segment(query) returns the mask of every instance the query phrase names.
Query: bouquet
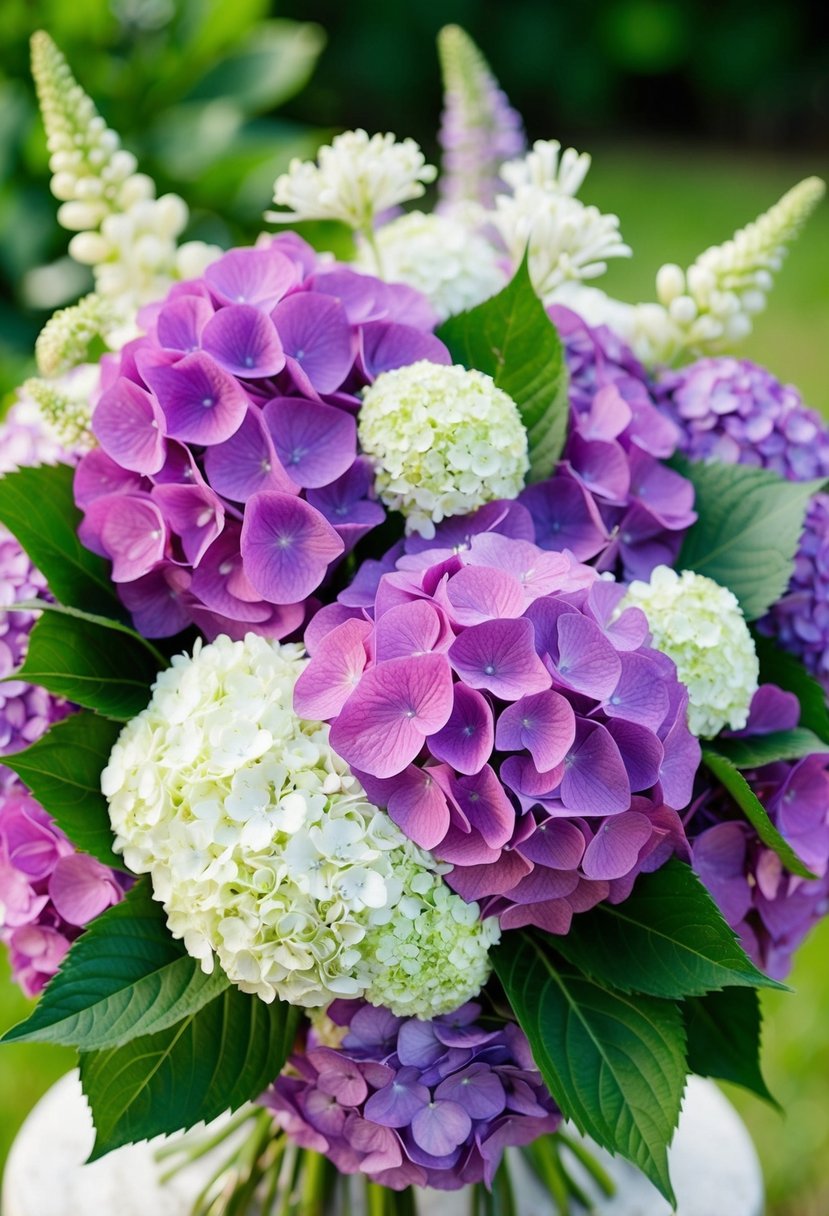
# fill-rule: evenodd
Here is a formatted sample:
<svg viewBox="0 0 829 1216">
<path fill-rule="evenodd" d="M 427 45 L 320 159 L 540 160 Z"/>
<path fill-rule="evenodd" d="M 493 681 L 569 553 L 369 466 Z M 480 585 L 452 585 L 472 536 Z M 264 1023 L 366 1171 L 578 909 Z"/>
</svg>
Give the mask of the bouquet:
<svg viewBox="0 0 829 1216">
<path fill-rule="evenodd" d="M 0 652 L 0 929 L 17 981 L 38 1005 L 6 1038 L 73 1045 L 97 1132 L 93 1156 L 237 1110 L 247 1137 L 200 1201 L 200 1213 L 241 1212 L 256 1194 L 264 1212 L 322 1211 L 338 1175 L 363 1177 L 374 1213 L 413 1210 L 414 1187 L 474 1188 L 476 1210 L 511 1210 L 508 1147 L 521 1147 L 563 1212 L 580 1191 L 560 1155 L 562 1119 L 635 1164 L 671 1200 L 667 1155 L 689 1073 L 731 1079 L 768 1098 L 760 1067 L 758 989 L 779 986 L 805 933 L 829 908 L 829 563 L 829 430 L 793 389 L 730 351 L 750 330 L 791 240 L 824 191 L 812 178 L 690 267 L 662 266 L 653 303 L 625 305 L 594 286 L 610 258 L 629 256 L 616 219 L 577 199 L 590 157 L 546 140 L 527 150 L 522 124 L 467 35 L 449 26 L 438 41 L 446 89 L 435 209 L 407 209 L 437 177 L 413 140 L 352 130 L 276 179 L 269 230 L 244 249 L 181 241 L 188 208 L 139 172 L 44 32 L 33 38 L 33 65 L 70 254 L 93 269 L 95 291 L 49 320 L 37 343 L 38 376 L 25 384 L 3 425 Z M 338 257 L 311 244 L 336 232 Z"/>
</svg>

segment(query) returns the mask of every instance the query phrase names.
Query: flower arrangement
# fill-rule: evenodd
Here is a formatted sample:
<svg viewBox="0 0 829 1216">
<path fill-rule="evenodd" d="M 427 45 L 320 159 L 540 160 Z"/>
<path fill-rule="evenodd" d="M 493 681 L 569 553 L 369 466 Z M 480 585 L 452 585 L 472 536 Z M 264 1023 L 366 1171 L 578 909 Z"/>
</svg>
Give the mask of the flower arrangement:
<svg viewBox="0 0 829 1216">
<path fill-rule="evenodd" d="M 826 572 L 829 430 L 792 389 L 730 352 L 764 302 L 789 242 L 823 192 L 813 178 L 688 269 L 662 267 L 653 304 L 623 305 L 593 285 L 612 257 L 631 256 L 616 219 L 577 199 L 590 158 L 547 140 L 527 150 L 521 123 L 466 34 L 449 26 L 439 40 L 447 93 L 437 207 L 404 211 L 438 176 L 412 140 L 350 131 L 276 179 L 270 230 L 247 249 L 178 244 L 188 216 L 182 199 L 162 197 L 106 127 L 47 34 L 33 39 L 33 63 L 70 253 L 94 269 L 95 293 L 50 320 L 37 345 L 39 370 L 3 424 L 0 564 L 0 746 L 0 931 L 19 984 L 40 1003 L 6 1038 L 73 1045 L 97 1131 L 94 1155 L 254 1104 L 252 1140 L 199 1210 L 213 1213 L 228 1176 L 274 1211 L 289 1212 L 297 1178 L 321 1213 L 332 1170 L 366 1177 L 376 1212 L 411 1210 L 411 1187 L 510 1189 L 505 1147 L 523 1145 L 562 1208 L 580 1193 L 558 1154 L 562 1118 L 636 1164 L 671 1199 L 667 1155 L 689 1071 L 719 1077 L 732 1024 L 745 1028 L 726 1073 L 762 1096 L 757 989 L 778 985 L 807 929 L 829 910 L 829 627 Z M 353 257 L 340 261 L 285 227 L 324 218 L 351 230 Z"/>
</svg>

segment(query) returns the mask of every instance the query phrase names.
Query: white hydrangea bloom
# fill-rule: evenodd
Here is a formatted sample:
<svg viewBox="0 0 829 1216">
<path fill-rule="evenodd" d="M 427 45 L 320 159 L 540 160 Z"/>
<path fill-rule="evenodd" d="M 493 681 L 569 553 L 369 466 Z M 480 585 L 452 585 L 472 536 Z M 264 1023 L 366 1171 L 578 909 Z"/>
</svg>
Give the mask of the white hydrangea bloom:
<svg viewBox="0 0 829 1216">
<path fill-rule="evenodd" d="M 394 936 L 399 914 L 407 919 L 401 938 L 412 939 L 408 920 L 424 894 L 443 888 L 437 863 L 403 836 L 387 814 L 369 803 L 360 785 L 328 743 L 328 726 L 299 719 L 292 710 L 293 687 L 304 665 L 303 648 L 250 634 L 241 642 L 222 636 L 209 646 L 196 643 L 192 657 L 181 655 L 157 679 L 149 706 L 124 728 L 101 778 L 119 851 L 132 871 L 151 874 L 155 895 L 167 912 L 169 929 L 209 973 L 215 958 L 234 984 L 270 1002 L 277 997 L 308 1008 L 393 987 L 390 975 L 398 960 L 380 960 L 373 930 Z M 448 952 L 468 959 L 462 973 L 432 992 L 429 1015 L 448 1011 L 476 994 L 488 974 L 487 953 L 492 937 L 492 924 L 480 921 L 476 904 L 464 924 L 458 916 Z M 433 963 L 434 936 L 424 932 L 421 968 Z M 417 969 L 409 977 L 413 988 L 427 990 Z"/>
<path fill-rule="evenodd" d="M 567 194 L 532 184 L 518 186 L 513 195 L 498 195 L 496 207 L 489 217 L 500 235 L 512 260 L 518 264 L 528 251 L 530 276 L 537 292 L 546 304 L 553 302 L 568 282 L 594 278 L 606 272 L 608 258 L 631 256 L 631 250 L 620 237 L 618 216 L 602 214 L 595 206 L 586 206 Z"/>
<path fill-rule="evenodd" d="M 475 306 L 490 297 L 504 286 L 506 278 L 496 251 L 488 241 L 456 215 L 426 214 L 416 211 L 404 215 L 377 229 L 373 246 L 361 240 L 356 264 L 368 273 L 377 274 L 387 281 L 404 283 L 418 290 L 428 298 L 441 321 Z"/>
<path fill-rule="evenodd" d="M 746 725 L 752 699 L 758 687 L 759 665 L 753 641 L 738 602 L 732 592 L 709 578 L 690 571 L 677 572 L 668 566 L 659 566 L 653 572 L 649 583 L 634 580 L 621 607 L 634 605 L 644 610 L 653 638 L 653 645 L 671 658 L 676 665 L 679 678 L 689 691 L 689 729 L 700 738 L 711 738 L 724 728 L 739 730 Z"/>
<path fill-rule="evenodd" d="M 182 199 L 171 193 L 156 200 L 153 180 L 138 171 L 135 156 L 121 147 L 118 135 L 107 127 L 88 96 L 75 81 L 62 54 L 47 33 L 40 31 L 32 37 L 32 68 L 46 132 L 52 173 L 52 191 L 61 204 L 57 215 L 60 223 L 75 234 L 68 249 L 76 260 L 93 268 L 98 295 L 117 301 L 125 313 L 162 296 L 174 279 L 182 277 L 181 269 L 194 263 L 202 267 L 220 255 L 221 251 L 197 241 L 178 247 L 178 239 L 187 224 L 188 210 Z"/>
<path fill-rule="evenodd" d="M 407 531 L 433 537 L 436 523 L 449 516 L 468 514 L 490 500 L 518 497 L 528 470 L 527 437 L 516 403 L 493 382 L 492 378 L 478 371 L 420 361 L 406 367 L 382 373 L 364 393 L 358 424 L 361 447 L 375 463 L 377 492 L 386 505 L 405 514 Z"/>
<path fill-rule="evenodd" d="M 538 140 L 524 157 L 504 163 L 500 169 L 500 175 L 514 192 L 527 186 L 543 189 L 549 192 L 575 196 L 583 184 L 591 164 L 591 156 L 586 153 L 580 153 L 571 147 L 563 150 L 558 140 Z"/>
<path fill-rule="evenodd" d="M 318 219 L 341 220 L 357 232 L 370 233 L 375 216 L 401 203 L 424 195 L 424 184 L 435 180 L 437 170 L 426 162 L 419 145 L 410 138 L 399 141 L 391 133 L 370 135 L 359 129 L 341 134 L 319 149 L 317 163 L 292 159 L 287 173 L 280 175 L 274 183 L 274 202 L 291 210 L 265 213 L 268 220 L 279 223 Z"/>
</svg>

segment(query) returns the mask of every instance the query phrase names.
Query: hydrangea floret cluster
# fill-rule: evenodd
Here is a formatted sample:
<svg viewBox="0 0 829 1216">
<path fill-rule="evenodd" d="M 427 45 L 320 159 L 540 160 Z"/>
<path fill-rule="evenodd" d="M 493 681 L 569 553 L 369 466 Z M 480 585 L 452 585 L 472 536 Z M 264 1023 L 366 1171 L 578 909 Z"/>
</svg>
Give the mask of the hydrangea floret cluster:
<svg viewBox="0 0 829 1216">
<path fill-rule="evenodd" d="M 601 571 L 609 571 L 627 579 L 648 577 L 655 566 L 676 561 L 685 531 L 695 522 L 693 484 L 664 463 L 676 451 L 680 431 L 658 411 L 647 374 L 630 349 L 605 326 L 592 328 L 571 310 L 557 304 L 548 310 L 565 344 L 570 414 L 563 456 L 551 478 L 526 488 L 520 499 L 533 515 L 536 543 L 547 549 L 570 549 L 579 560 L 592 562 Z"/>
<path fill-rule="evenodd" d="M 489 975 L 488 948 L 498 937 L 497 925 L 468 916 L 457 896 L 439 893 L 440 869 L 430 857 L 407 840 L 385 813 L 371 805 L 359 783 L 329 744 L 327 726 L 297 717 L 292 708 L 294 686 L 304 664 L 302 649 L 250 634 L 241 642 L 222 636 L 209 646 L 196 645 L 192 657 L 179 654 L 157 680 L 150 705 L 124 728 L 101 779 L 108 800 L 116 846 L 132 872 L 151 874 L 155 897 L 164 905 L 170 930 L 209 973 L 215 957 L 233 983 L 269 1002 L 277 997 L 311 1009 L 343 996 L 383 1001 L 400 1012 L 428 1016 L 448 1011 L 477 994 Z"/>
<path fill-rule="evenodd" d="M 653 571 L 649 582 L 634 581 L 628 589 L 624 604 L 640 608 L 647 618 L 654 646 L 672 659 L 689 696 L 688 720 L 691 731 L 699 737 L 711 738 L 723 729 L 740 730 L 746 726 L 753 697 L 758 687 L 759 663 L 752 638 L 736 597 L 732 592 L 709 578 L 687 570 L 678 573 L 670 567 L 660 566 Z"/>
<path fill-rule="evenodd" d="M 345 1033 L 339 1048 L 326 1047 L 311 1032 L 305 1050 L 292 1056 L 291 1067 L 266 1094 L 263 1102 L 275 1113 L 277 1121 L 299 1145 L 323 1153 L 345 1174 L 362 1173 L 381 1185 L 397 1190 L 413 1185 L 452 1190 L 482 1180 L 490 1187 L 506 1147 L 524 1145 L 556 1130 L 562 1119 L 534 1064 L 526 1039 L 514 1022 L 492 1029 L 479 1022 L 481 1008 L 471 1003 L 428 1023 L 396 1018 L 386 1010 L 338 1000 L 328 1014 Z"/>
<path fill-rule="evenodd" d="M 490 208 L 504 184 L 500 176 L 503 163 L 521 155 L 526 147 L 522 118 L 512 107 L 475 44 L 458 25 L 449 25 L 438 34 L 438 49 L 444 85 L 444 105 L 439 136 L 442 152 L 441 173 L 438 185 L 442 210 L 447 211 L 471 203 Z"/>
<path fill-rule="evenodd" d="M 408 531 L 433 536 L 435 525 L 447 517 L 471 513 L 493 499 L 518 497 L 528 470 L 527 437 L 516 403 L 485 374 L 458 366 L 441 366 L 423 360 L 383 374 L 364 392 L 358 425 L 361 448 L 375 464 L 377 493 L 387 506 L 404 514 Z"/>
<path fill-rule="evenodd" d="M 76 501 L 85 514 L 81 534 L 85 544 L 112 561 L 114 579 L 139 631 L 150 637 L 172 635 L 194 621 L 209 638 L 221 632 L 242 636 L 249 628 L 282 638 L 302 625 L 308 601 L 336 562 L 385 516 L 373 495 L 371 466 L 357 454 L 359 391 L 383 372 L 421 359 L 450 363 L 445 346 L 430 332 L 435 316 L 423 297 L 403 285 L 394 286 L 320 260 L 300 238 L 288 234 L 253 248 L 233 250 L 207 268 L 204 278 L 174 286 L 166 299 L 144 315 L 148 333 L 126 345 L 117 360 L 110 360 L 91 426 L 101 447 L 81 460 L 75 482 Z"/>
<path fill-rule="evenodd" d="M 480 902 L 486 915 L 498 915 L 503 929 L 532 925 L 566 934 L 573 914 L 606 899 L 623 899 L 642 868 L 654 867 L 685 845 L 677 810 L 688 804 L 700 752 L 686 725 L 687 693 L 671 660 L 648 644 L 648 622 L 638 608 L 616 613 L 625 590 L 565 554 L 544 551 L 531 542 L 532 520 L 516 503 L 495 503 L 468 519 L 447 521 L 433 542 L 410 537 L 409 551 L 369 565 L 335 604 L 320 612 L 305 636 L 312 658 L 296 685 L 296 712 L 331 721 L 331 744 L 355 770 L 369 795 L 413 841 L 454 866 L 446 881 L 466 899 Z"/>
<path fill-rule="evenodd" d="M 818 921 L 829 914 L 829 752 L 811 755 L 792 762 L 780 761 L 744 774 L 779 831 L 817 878 L 809 880 L 787 872 L 776 853 L 764 845 L 724 787 L 709 781 L 695 799 L 688 828 L 693 850 L 693 865 L 756 965 L 774 978 L 783 980 L 791 969 L 793 953 Z M 796 697 L 766 684 L 756 692 L 743 736 L 758 736 L 797 727 L 800 710 Z"/>
<path fill-rule="evenodd" d="M 87 854 L 78 852 L 37 801 L 16 781 L 0 793 L 0 940 L 8 947 L 13 977 L 28 997 L 36 996 L 57 971 L 71 946 L 87 923 L 120 900 L 130 882 L 126 875 L 118 874 Z"/>
<path fill-rule="evenodd" d="M 806 407 L 796 389 L 781 384 L 770 372 L 748 361 L 724 357 L 700 360 L 679 371 L 662 374 L 657 384 L 661 406 L 680 429 L 680 448 L 692 458 L 765 467 L 792 481 L 814 480 L 829 477 L 829 430 L 817 412 Z M 821 493 L 814 496 L 808 509 L 789 587 L 758 625 L 758 629 L 802 660 L 811 672 L 829 688 L 829 497 Z"/>
<path fill-rule="evenodd" d="M 115 300 L 124 311 L 159 297 L 172 280 L 199 275 L 220 251 L 201 242 L 177 243 L 189 220 L 185 201 L 171 193 L 155 199 L 155 185 L 147 175 L 138 172 L 135 157 L 121 147 L 119 137 L 107 125 L 73 77 L 63 56 L 46 32 L 40 31 L 32 38 L 32 67 L 48 142 L 53 193 L 61 202 L 58 217 L 62 226 L 76 233 L 69 246 L 75 260 L 93 267 L 98 295 Z"/>
</svg>

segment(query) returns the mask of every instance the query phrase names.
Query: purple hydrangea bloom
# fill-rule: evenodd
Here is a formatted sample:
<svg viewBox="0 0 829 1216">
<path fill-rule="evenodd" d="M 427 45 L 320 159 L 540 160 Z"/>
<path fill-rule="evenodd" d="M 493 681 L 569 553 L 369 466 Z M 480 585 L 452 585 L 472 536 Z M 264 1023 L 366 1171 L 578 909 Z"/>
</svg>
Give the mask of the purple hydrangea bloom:
<svg viewBox="0 0 829 1216">
<path fill-rule="evenodd" d="M 454 866 L 446 881 L 467 900 L 480 902 L 485 915 L 499 915 L 503 929 L 535 924 L 552 932 L 567 933 L 572 915 L 605 899 L 624 900 L 640 870 L 658 866 L 673 852 L 687 853 L 678 811 L 689 803 L 700 752 L 686 725 L 687 694 L 670 659 L 650 647 L 646 618 L 637 608 L 616 613 L 625 589 L 565 554 L 546 551 L 515 533 L 533 529 L 527 511 L 517 503 L 493 503 L 468 519 L 442 524 L 430 550 L 416 537 L 357 578 L 359 595 L 348 589 L 315 619 L 305 638 L 312 658 L 296 685 L 295 708 L 302 716 L 331 721 L 331 743 L 357 773 L 369 794 L 413 841 Z"/>
<path fill-rule="evenodd" d="M 590 561 L 598 570 L 616 572 L 626 579 L 648 579 L 655 565 L 675 563 L 685 531 L 695 520 L 692 483 L 663 464 L 676 450 L 680 432 L 655 406 L 646 372 L 632 353 L 606 326 L 591 328 L 571 310 L 557 304 L 548 310 L 564 341 L 569 377 L 570 425 L 562 459 L 552 477 L 527 488 L 519 498 L 533 515 L 537 543 L 546 549 L 570 549 L 580 561 Z"/>
<path fill-rule="evenodd" d="M 289 1068 L 262 1099 L 288 1134 L 301 1146 L 324 1153 L 342 1173 L 362 1173 L 382 1185 L 398 1190 L 412 1185 L 451 1190 L 482 1181 L 489 1187 L 507 1146 L 521 1146 L 558 1129 L 562 1117 L 544 1085 L 521 1030 L 513 1023 L 487 1029 L 479 1022 L 480 1006 L 469 1004 L 450 1015 L 427 1022 L 396 1017 L 387 1010 L 356 1002 L 336 1001 L 328 1010 L 331 1019 L 346 1032 L 337 1048 L 323 1046 L 312 1030 L 303 1053 L 292 1056 Z"/>
<path fill-rule="evenodd" d="M 693 459 L 745 464 L 769 469 L 789 480 L 802 481 L 829 477 L 829 428 L 816 412 L 806 407 L 795 388 L 781 384 L 772 374 L 750 361 L 724 357 L 703 359 L 678 371 L 664 373 L 657 384 L 660 406 L 681 430 L 680 449 Z M 806 517 L 792 580 L 786 593 L 757 627 L 803 661 L 809 670 L 829 689 L 829 496 L 815 495 Z"/>
<path fill-rule="evenodd" d="M 85 514 L 80 534 L 85 545 L 112 561 L 112 576 L 138 630 L 148 636 L 168 636 L 195 622 L 208 636 L 244 634 L 250 626 L 269 636 L 284 637 L 300 627 L 311 596 L 339 560 L 384 517 L 365 462 L 358 454 L 356 421 L 360 390 L 382 371 L 421 359 L 450 362 L 446 348 L 430 331 L 436 320 L 425 300 L 410 288 L 383 282 L 322 261 L 292 233 L 252 248 L 233 250 L 208 267 L 202 280 L 175 285 L 165 300 L 142 314 L 146 334 L 126 346 L 118 359 L 105 359 L 104 388 L 91 423 L 101 447 L 82 458 L 76 474 L 76 501 Z"/>
<path fill-rule="evenodd" d="M 39 803 L 18 783 L 0 793 L 0 939 L 8 947 L 13 977 L 28 997 L 36 996 L 56 972 L 73 942 L 90 920 L 121 899 L 129 881 L 88 855 L 77 852 Z"/>
<path fill-rule="evenodd" d="M 764 845 L 725 789 L 710 778 L 694 802 L 687 832 L 692 841 L 693 865 L 754 962 L 775 979 L 784 979 L 791 967 L 793 953 L 814 925 L 829 912 L 829 751 L 792 762 L 777 762 L 744 774 L 777 828 L 818 879 L 812 881 L 788 873 L 775 853 Z M 750 719 L 742 735 L 757 735 L 796 727 L 800 711 L 795 697 L 767 684 L 755 694 Z"/>
</svg>

